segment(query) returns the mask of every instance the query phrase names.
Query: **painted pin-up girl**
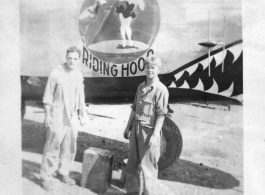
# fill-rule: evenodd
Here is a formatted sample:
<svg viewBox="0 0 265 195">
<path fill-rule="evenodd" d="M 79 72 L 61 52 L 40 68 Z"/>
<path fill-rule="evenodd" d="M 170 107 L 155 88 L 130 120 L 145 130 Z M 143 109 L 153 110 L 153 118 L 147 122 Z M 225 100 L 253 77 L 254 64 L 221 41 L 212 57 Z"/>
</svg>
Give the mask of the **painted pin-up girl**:
<svg viewBox="0 0 265 195">
<path fill-rule="evenodd" d="M 137 4 L 141 10 L 144 10 L 145 6 L 144 1 L 142 0 L 118 0 L 121 1 L 125 1 L 125 5 L 121 5 L 116 7 L 116 13 L 118 13 L 121 24 L 120 30 L 123 40 L 123 49 L 125 49 L 126 43 L 126 33 L 129 41 L 129 45 L 130 47 L 134 47 L 134 44 L 131 38 L 132 33 L 131 26 L 130 26 L 132 21 L 136 16 L 135 12 L 132 11 L 137 7 Z"/>
</svg>

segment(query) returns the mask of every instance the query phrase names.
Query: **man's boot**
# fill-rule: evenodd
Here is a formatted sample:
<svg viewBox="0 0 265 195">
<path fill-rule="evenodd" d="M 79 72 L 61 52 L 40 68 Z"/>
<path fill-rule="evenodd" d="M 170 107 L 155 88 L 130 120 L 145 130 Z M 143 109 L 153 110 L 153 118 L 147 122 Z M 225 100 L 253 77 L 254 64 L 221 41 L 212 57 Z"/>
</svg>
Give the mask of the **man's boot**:
<svg viewBox="0 0 265 195">
<path fill-rule="evenodd" d="M 71 179 L 68 175 L 64 175 L 58 174 L 57 176 L 60 181 L 69 185 L 75 185 L 76 184 L 75 180 Z"/>
<path fill-rule="evenodd" d="M 42 180 L 41 183 L 41 187 L 44 189 L 49 191 L 50 190 L 54 190 L 55 188 L 55 182 L 51 180 Z"/>
</svg>

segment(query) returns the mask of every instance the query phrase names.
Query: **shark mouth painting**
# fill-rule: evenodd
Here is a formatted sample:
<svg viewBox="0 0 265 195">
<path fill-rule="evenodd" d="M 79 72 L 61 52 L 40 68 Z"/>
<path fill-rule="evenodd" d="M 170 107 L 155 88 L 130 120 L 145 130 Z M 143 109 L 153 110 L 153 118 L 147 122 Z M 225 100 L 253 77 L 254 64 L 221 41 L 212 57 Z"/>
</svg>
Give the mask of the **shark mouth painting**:
<svg viewBox="0 0 265 195">
<path fill-rule="evenodd" d="M 171 89 L 186 89 L 196 91 L 200 91 L 210 95 L 216 95 L 234 99 L 242 103 L 243 101 L 243 57 L 242 40 L 241 40 L 228 45 L 223 49 L 221 48 L 211 52 L 209 59 L 207 54 L 189 63 L 170 73 L 171 75 L 171 82 L 167 82 L 167 86 Z M 209 74 L 209 63 L 210 65 L 210 77 Z"/>
</svg>

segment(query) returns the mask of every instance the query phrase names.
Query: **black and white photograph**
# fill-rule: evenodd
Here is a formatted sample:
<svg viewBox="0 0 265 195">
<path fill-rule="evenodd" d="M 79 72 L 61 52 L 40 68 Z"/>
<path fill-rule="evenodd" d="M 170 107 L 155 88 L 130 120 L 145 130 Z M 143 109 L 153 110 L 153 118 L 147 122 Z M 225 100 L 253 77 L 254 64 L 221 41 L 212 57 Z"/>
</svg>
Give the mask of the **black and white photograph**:
<svg viewBox="0 0 265 195">
<path fill-rule="evenodd" d="M 0 190 L 0 194 L 47 195 L 73 194 L 78 195 L 229 195 L 257 194 L 265 190 L 262 186 L 246 191 L 246 181 L 254 182 L 247 175 L 258 165 L 265 152 L 264 144 L 265 140 L 264 134 L 248 136 L 251 129 L 258 127 L 256 132 L 260 132 L 261 128 L 244 119 L 261 119 L 252 112 L 250 117 L 245 116 L 245 102 L 256 105 L 251 108 L 259 107 L 255 95 L 245 92 L 246 84 L 244 76 L 254 78 L 256 73 L 244 70 L 246 66 L 254 68 L 261 74 L 265 71 L 254 63 L 250 65 L 243 55 L 244 18 L 248 17 L 248 5 L 239 0 L 100 0 L 56 0 L 52 1 L 24 0 L 2 2 L 7 8 L 2 11 L 0 22 L 1 40 L 4 44 L 0 55 L 3 61 L 0 71 L 1 131 L 7 132 L 1 139 L 1 170 L 7 171 L 0 181 L 5 188 L 5 182 L 14 184 L 19 190 L 16 194 L 11 187 Z M 263 142 L 250 149 L 246 137 L 252 144 L 254 139 L 259 139 Z M 247 37 L 252 43 L 250 51 L 257 45 L 259 52 L 265 47 Z M 254 174 L 262 177 L 265 168 L 261 167 L 255 169 Z M 254 165 L 252 169 L 246 169 L 245 165 Z M 247 97 L 254 97 L 254 101 L 248 101 Z M 265 179 L 256 177 L 257 182 Z M 252 29 L 251 23 L 247 29 Z M 251 84 L 251 90 L 256 89 Z M 246 151 L 255 151 L 247 154 Z M 260 161 L 255 161 L 253 156 Z"/>
</svg>

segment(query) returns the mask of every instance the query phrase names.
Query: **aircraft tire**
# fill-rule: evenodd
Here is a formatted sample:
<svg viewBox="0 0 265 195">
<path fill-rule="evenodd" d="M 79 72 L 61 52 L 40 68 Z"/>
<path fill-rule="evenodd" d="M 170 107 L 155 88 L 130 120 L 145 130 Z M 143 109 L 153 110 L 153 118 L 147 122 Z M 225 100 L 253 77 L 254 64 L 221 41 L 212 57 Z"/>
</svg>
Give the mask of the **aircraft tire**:
<svg viewBox="0 0 265 195">
<path fill-rule="evenodd" d="M 179 129 L 175 123 L 170 119 L 167 116 L 164 121 L 164 123 L 162 127 L 161 146 L 160 145 L 161 156 L 159 160 L 158 165 L 159 171 L 161 171 L 171 166 L 179 157 L 181 153 L 182 149 L 183 142 L 181 133 Z"/>
</svg>

